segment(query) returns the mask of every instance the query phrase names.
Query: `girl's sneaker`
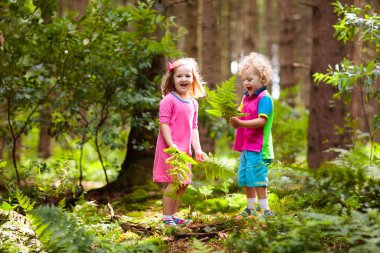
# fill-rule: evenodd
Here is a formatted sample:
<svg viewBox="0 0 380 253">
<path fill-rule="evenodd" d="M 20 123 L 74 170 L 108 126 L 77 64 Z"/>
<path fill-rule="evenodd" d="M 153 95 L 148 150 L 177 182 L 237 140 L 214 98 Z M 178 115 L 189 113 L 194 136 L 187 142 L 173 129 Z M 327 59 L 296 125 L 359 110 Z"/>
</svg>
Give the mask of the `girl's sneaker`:
<svg viewBox="0 0 380 253">
<path fill-rule="evenodd" d="M 162 219 L 162 221 L 165 226 L 172 227 L 177 227 L 177 225 L 174 221 L 173 219 Z"/>
<path fill-rule="evenodd" d="M 186 225 L 186 226 L 190 224 L 193 221 L 189 219 L 184 219 L 173 216 L 173 220 L 176 225 Z"/>
</svg>

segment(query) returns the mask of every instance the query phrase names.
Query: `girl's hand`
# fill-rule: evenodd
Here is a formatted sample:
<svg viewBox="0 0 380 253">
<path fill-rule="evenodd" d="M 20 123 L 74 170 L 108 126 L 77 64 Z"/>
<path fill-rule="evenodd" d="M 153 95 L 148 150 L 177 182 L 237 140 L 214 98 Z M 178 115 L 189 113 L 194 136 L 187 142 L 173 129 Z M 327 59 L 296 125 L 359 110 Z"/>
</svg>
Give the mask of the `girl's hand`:
<svg viewBox="0 0 380 253">
<path fill-rule="evenodd" d="M 205 158 L 204 160 L 204 154 L 202 150 L 198 150 L 200 151 L 195 151 L 195 156 L 196 160 L 200 162 L 204 162 Z"/>
<path fill-rule="evenodd" d="M 241 120 L 236 117 L 231 117 L 230 120 L 230 124 L 233 128 L 237 128 L 241 126 L 240 125 Z"/>
</svg>

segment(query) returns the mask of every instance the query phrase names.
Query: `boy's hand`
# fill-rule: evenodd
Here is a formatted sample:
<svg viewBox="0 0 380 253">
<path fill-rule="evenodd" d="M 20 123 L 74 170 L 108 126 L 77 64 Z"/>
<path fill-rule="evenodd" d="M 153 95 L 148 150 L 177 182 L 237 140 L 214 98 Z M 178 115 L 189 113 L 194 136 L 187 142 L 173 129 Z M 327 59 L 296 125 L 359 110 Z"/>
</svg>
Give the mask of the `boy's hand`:
<svg viewBox="0 0 380 253">
<path fill-rule="evenodd" d="M 230 124 L 233 128 L 237 128 L 240 127 L 240 122 L 241 120 L 236 117 L 231 117 L 230 120 Z"/>
<path fill-rule="evenodd" d="M 205 158 L 204 160 L 204 154 L 202 150 L 198 150 L 200 151 L 195 151 L 195 156 L 196 160 L 200 162 L 204 162 Z"/>
</svg>

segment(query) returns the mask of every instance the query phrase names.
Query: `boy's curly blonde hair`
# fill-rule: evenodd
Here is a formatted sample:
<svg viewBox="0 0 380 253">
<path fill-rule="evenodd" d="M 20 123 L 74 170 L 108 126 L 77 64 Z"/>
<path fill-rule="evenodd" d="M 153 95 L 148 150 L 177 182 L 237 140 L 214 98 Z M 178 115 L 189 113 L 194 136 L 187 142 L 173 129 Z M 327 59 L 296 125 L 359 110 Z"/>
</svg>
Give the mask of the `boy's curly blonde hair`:
<svg viewBox="0 0 380 253">
<path fill-rule="evenodd" d="M 268 85 L 270 82 L 272 78 L 272 68 L 271 64 L 269 60 L 266 56 L 263 55 L 258 53 L 253 52 L 246 56 L 241 60 L 241 61 L 239 65 L 239 73 L 240 77 L 243 73 L 245 73 L 249 71 L 254 71 L 256 75 L 257 74 L 258 74 L 263 83 L 263 85 Z"/>
<path fill-rule="evenodd" d="M 165 74 L 162 79 L 161 88 L 163 96 L 165 96 L 170 93 L 170 92 L 175 91 L 174 80 L 173 76 L 174 76 L 175 69 L 183 65 L 188 64 L 192 66 L 193 82 L 191 85 L 190 90 L 190 95 L 194 98 L 202 97 L 205 96 L 205 90 L 203 85 L 205 84 L 200 74 L 199 68 L 197 63 L 195 59 L 193 58 L 189 58 L 185 57 L 187 58 L 182 58 L 178 59 L 171 63 L 171 68 L 169 68 Z"/>
</svg>

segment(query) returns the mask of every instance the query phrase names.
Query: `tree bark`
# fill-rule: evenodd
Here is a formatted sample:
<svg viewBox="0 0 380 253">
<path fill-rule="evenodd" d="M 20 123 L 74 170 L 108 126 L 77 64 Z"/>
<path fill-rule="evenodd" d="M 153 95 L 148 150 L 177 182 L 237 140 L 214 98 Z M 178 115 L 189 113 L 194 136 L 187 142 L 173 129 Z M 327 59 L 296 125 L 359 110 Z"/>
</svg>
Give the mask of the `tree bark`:
<svg viewBox="0 0 380 253">
<path fill-rule="evenodd" d="M 295 26 L 295 17 L 294 8 L 295 10 L 294 0 L 290 0 L 288 1 L 280 1 L 280 63 L 280 82 L 281 92 L 286 95 L 281 97 L 291 106 L 295 107 L 295 97 L 297 96 L 297 92 L 296 88 L 297 82 L 295 78 L 294 58 L 295 38 L 296 33 Z"/>
<path fill-rule="evenodd" d="M 40 116 L 41 120 L 39 136 L 38 150 L 38 154 L 40 158 L 46 159 L 50 157 L 51 155 L 51 137 L 49 133 L 49 129 L 52 123 L 51 120 L 51 110 L 46 108 L 40 110 Z"/>
<path fill-rule="evenodd" d="M 299 91 L 301 100 L 307 108 L 309 104 L 310 91 L 311 83 L 310 76 L 310 72 L 312 57 L 312 12 L 313 8 L 310 6 L 303 3 L 297 2 L 296 11 L 297 9 L 296 29 L 295 56 L 295 65 L 294 63 L 296 79 L 299 85 Z"/>
<path fill-rule="evenodd" d="M 343 147 L 350 141 L 349 136 L 347 131 L 341 130 L 337 132 L 337 127 L 344 130 L 344 118 L 346 115 L 346 111 L 344 103 L 341 99 L 333 99 L 332 97 L 337 91 L 333 86 L 323 83 L 318 83 L 312 82 L 310 101 L 310 109 L 308 133 L 308 163 L 310 168 L 317 168 L 324 162 L 335 158 L 336 154 L 328 149 Z M 334 32 L 332 25 L 338 21 L 331 5 L 332 1 L 316 1 L 313 10 L 313 42 L 312 53 L 313 57 L 312 62 L 311 74 L 318 72 L 325 72 L 329 65 L 334 65 L 340 62 L 346 54 L 347 48 L 342 43 L 337 41 L 333 36 Z M 347 3 L 352 3 L 349 1 L 344 1 Z"/>
<path fill-rule="evenodd" d="M 258 35 L 257 30 L 257 18 L 256 18 L 258 14 L 257 9 L 257 5 L 256 0 L 243 0 L 242 9 L 243 26 L 243 30 L 240 36 L 242 39 L 242 55 L 245 56 L 252 52 L 252 51 L 256 50 L 257 46 L 257 39 Z"/>
<path fill-rule="evenodd" d="M 228 1 L 221 1 L 219 16 L 220 23 L 219 28 L 219 36 L 218 40 L 220 41 L 220 76 L 221 80 L 227 80 L 231 75 L 230 67 L 231 63 L 231 39 L 230 41 L 231 33 L 230 25 L 231 21 L 231 12 L 230 5 Z"/>
<path fill-rule="evenodd" d="M 205 80 L 206 80 L 207 84 L 210 89 L 214 89 L 216 86 L 216 84 L 220 82 L 220 56 L 219 52 L 220 46 L 218 39 L 218 32 L 217 15 L 219 8 L 219 1 L 205 0 L 199 0 L 200 9 L 201 13 L 201 38 L 197 37 L 201 40 L 201 49 L 202 59 L 200 60 L 202 73 Z M 202 146 L 203 151 L 208 152 L 214 152 L 215 146 L 215 140 L 209 137 L 209 129 L 206 125 L 201 123 L 199 127 L 200 139 Z"/>
<path fill-rule="evenodd" d="M 266 43 L 265 50 L 265 54 L 270 58 L 272 58 L 272 46 L 274 42 L 274 33 L 275 29 L 274 24 L 274 20 L 275 16 L 273 15 L 274 13 L 274 0 L 266 0 L 265 3 L 265 14 L 266 12 L 265 19 L 265 45 Z"/>
</svg>

